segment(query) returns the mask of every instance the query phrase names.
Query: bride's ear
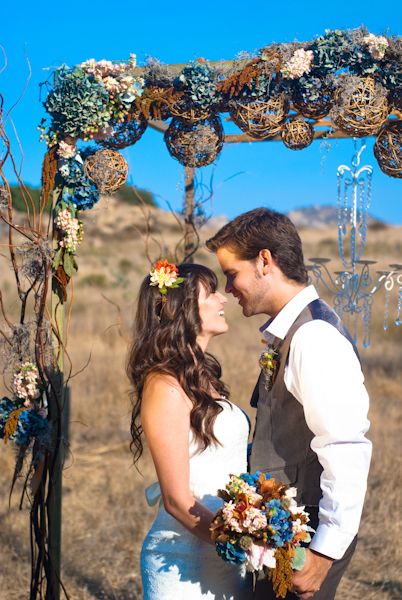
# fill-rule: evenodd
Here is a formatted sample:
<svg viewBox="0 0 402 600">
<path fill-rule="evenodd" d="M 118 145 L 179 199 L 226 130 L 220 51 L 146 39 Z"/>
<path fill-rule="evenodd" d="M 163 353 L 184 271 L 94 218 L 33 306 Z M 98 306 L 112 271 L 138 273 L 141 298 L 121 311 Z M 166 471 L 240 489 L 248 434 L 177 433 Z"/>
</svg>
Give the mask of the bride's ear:
<svg viewBox="0 0 402 600">
<path fill-rule="evenodd" d="M 259 258 L 261 259 L 262 263 L 262 271 L 263 275 L 266 275 L 270 273 L 272 269 L 273 263 L 273 259 L 271 253 L 268 249 L 262 249 L 259 253 Z"/>
</svg>

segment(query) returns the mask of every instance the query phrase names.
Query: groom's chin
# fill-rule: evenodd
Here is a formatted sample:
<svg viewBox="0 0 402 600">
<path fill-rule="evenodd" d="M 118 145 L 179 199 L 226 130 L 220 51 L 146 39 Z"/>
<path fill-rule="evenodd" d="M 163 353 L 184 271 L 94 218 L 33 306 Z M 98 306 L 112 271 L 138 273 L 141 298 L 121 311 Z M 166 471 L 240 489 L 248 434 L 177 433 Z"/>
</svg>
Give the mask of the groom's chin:
<svg viewBox="0 0 402 600">
<path fill-rule="evenodd" d="M 252 310 L 246 306 L 241 306 L 243 315 L 246 317 L 254 316 L 252 315 L 254 314 Z"/>
</svg>

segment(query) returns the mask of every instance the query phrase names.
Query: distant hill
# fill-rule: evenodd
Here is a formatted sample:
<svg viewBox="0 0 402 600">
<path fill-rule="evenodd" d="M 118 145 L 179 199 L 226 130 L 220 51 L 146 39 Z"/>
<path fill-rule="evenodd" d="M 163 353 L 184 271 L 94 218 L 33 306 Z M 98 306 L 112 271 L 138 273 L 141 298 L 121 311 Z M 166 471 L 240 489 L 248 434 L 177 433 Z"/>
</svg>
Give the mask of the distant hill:
<svg viewBox="0 0 402 600">
<path fill-rule="evenodd" d="M 138 205 L 142 202 L 150 206 L 158 206 L 153 193 L 147 190 L 124 184 L 114 195 L 121 201 L 127 204 Z M 10 187 L 12 198 L 14 208 L 19 211 L 26 212 L 26 203 L 24 199 L 23 193 L 20 187 L 16 185 L 11 185 Z M 30 195 L 37 211 L 40 204 L 40 198 L 41 188 L 27 185 L 25 187 L 25 192 Z M 50 212 L 50 204 L 46 207 L 45 212 Z"/>
<path fill-rule="evenodd" d="M 300 229 L 306 228 L 311 229 L 324 229 L 337 226 L 338 208 L 332 205 L 322 205 L 316 204 L 309 206 L 303 207 L 292 210 L 287 213 L 288 217 L 292 220 L 296 227 Z M 138 206 L 143 203 L 149 207 L 159 209 L 158 204 L 154 195 L 151 191 L 124 184 L 118 191 L 113 194 L 114 203 L 120 206 L 125 205 Z M 10 186 L 12 195 L 14 208 L 19 211 L 26 212 L 26 207 L 22 193 L 17 185 Z M 223 215 L 212 216 L 208 224 L 210 229 L 218 229 L 229 220 Z M 27 185 L 26 190 L 31 196 L 37 210 L 38 210 L 40 199 L 40 188 Z M 369 224 L 370 228 L 382 228 L 386 227 L 386 223 L 369 215 Z M 161 215 L 166 216 L 166 211 L 161 210 Z M 50 212 L 50 206 L 47 206 L 45 212 Z"/>
<path fill-rule="evenodd" d="M 336 227 L 338 219 L 338 207 L 331 205 L 314 205 L 295 209 L 286 214 L 290 218 L 297 228 L 324 229 L 332 226 Z M 369 227 L 386 227 L 386 224 L 382 221 L 371 216 L 369 216 Z"/>
</svg>

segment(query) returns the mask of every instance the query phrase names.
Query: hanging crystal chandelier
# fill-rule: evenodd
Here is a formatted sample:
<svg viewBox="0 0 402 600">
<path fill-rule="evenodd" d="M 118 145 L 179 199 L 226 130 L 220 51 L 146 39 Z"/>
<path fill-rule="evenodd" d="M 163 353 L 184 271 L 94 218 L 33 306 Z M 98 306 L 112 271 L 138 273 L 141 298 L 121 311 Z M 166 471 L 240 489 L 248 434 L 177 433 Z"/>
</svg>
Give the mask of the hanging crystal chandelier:
<svg viewBox="0 0 402 600">
<path fill-rule="evenodd" d="M 334 308 L 340 317 L 348 324 L 353 338 L 357 342 L 359 323 L 363 325 L 363 347 L 368 347 L 370 343 L 370 332 L 373 297 L 380 289 L 385 288 L 385 296 L 383 329 L 388 330 L 390 323 L 390 308 L 392 291 L 397 289 L 397 313 L 393 322 L 398 326 L 402 324 L 402 264 L 390 264 L 388 270 L 378 271 L 374 277 L 370 270 L 377 261 L 362 259 L 363 251 L 366 245 L 369 215 L 368 210 L 370 206 L 373 167 L 369 165 L 360 166 L 361 156 L 366 146 L 363 140 L 358 151 L 357 146 L 357 138 L 354 138 L 355 152 L 350 166 L 340 165 L 337 170 L 338 192 L 338 245 L 340 258 L 342 262 L 342 270 L 331 273 L 328 267 L 329 258 L 309 258 L 312 264 L 308 266 L 311 281 L 318 286 L 322 285 L 332 296 Z"/>
</svg>

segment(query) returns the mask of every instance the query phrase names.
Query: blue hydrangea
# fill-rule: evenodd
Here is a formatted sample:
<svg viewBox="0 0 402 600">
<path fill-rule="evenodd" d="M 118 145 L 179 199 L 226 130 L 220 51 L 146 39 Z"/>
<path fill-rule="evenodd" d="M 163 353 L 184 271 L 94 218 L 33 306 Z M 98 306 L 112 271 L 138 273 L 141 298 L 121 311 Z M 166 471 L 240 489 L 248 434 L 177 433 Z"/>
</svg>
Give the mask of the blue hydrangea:
<svg viewBox="0 0 402 600">
<path fill-rule="evenodd" d="M 43 437 L 47 435 L 48 431 L 48 423 L 47 419 L 30 410 L 21 411 L 19 418 L 16 433 L 10 438 L 19 445 L 27 445 L 30 441 L 31 438 Z"/>
<path fill-rule="evenodd" d="M 251 486 L 255 486 L 261 473 L 262 472 L 258 471 L 253 474 L 249 473 L 242 473 L 239 477 Z M 270 475 L 265 475 L 266 479 L 270 479 Z"/>
<path fill-rule="evenodd" d="M 16 407 L 15 403 L 7 397 L 0 398 L 0 439 L 4 438 L 4 427 L 9 415 Z"/>
<path fill-rule="evenodd" d="M 241 548 L 237 545 L 230 543 L 232 542 L 226 541 L 228 542 L 216 542 L 216 550 L 218 554 L 221 558 L 227 562 L 234 564 L 239 564 L 245 562 L 246 558 L 246 552 Z"/>
<path fill-rule="evenodd" d="M 17 428 L 14 434 L 9 439 L 19 445 L 28 445 L 32 437 L 33 438 L 41 438 L 43 442 L 47 439 L 49 431 L 47 419 L 42 417 L 34 411 L 28 410 L 24 410 L 19 414 Z M 5 425 L 11 412 L 21 407 L 23 405 L 15 402 L 4 396 L 0 401 L 0 439 L 4 438 L 4 431 Z"/>
<path fill-rule="evenodd" d="M 275 532 L 270 538 L 276 547 L 281 547 L 293 538 L 292 520 L 290 518 L 290 512 L 282 507 L 280 499 L 272 499 L 267 504 L 266 508 L 268 523 Z"/>
<path fill-rule="evenodd" d="M 103 85 L 92 76 L 87 75 L 83 70 L 77 67 L 72 69 L 64 66 L 55 72 L 55 83 L 44 104 L 47 111 L 51 116 L 52 120 L 51 130 L 59 132 L 64 136 L 68 135 L 74 138 L 83 136 L 108 126 L 111 116 L 109 110 L 109 95 Z"/>
<path fill-rule="evenodd" d="M 92 208 L 99 199 L 99 192 L 95 184 L 89 180 L 84 171 L 84 162 L 79 154 L 69 159 L 65 159 L 59 162 L 59 171 L 65 183 L 62 195 L 62 200 L 67 203 L 72 203 L 80 210 L 84 210 Z M 84 159 L 87 153 L 83 153 Z"/>
<path fill-rule="evenodd" d="M 182 89 L 194 105 L 202 108 L 207 109 L 218 100 L 214 78 L 215 77 L 214 70 L 205 63 L 200 63 L 196 62 L 189 65 L 184 68 L 179 76 L 175 79 L 174 84 L 177 89 Z"/>
<path fill-rule="evenodd" d="M 99 200 L 99 192 L 95 184 L 88 181 L 84 181 L 79 185 L 74 188 L 63 188 L 62 198 L 64 202 L 74 204 L 78 210 L 84 210 L 91 209 Z"/>
</svg>

